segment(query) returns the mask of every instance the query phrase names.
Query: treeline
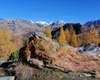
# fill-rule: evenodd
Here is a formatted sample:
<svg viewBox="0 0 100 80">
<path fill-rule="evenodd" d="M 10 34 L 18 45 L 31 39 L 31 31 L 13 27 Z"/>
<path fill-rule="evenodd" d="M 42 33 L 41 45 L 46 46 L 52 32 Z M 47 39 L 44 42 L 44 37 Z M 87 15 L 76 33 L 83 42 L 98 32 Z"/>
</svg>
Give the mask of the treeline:
<svg viewBox="0 0 100 80">
<path fill-rule="evenodd" d="M 97 45 L 100 43 L 100 39 L 99 34 L 97 30 L 93 25 L 89 28 L 86 28 L 83 24 L 81 28 L 81 33 L 80 34 L 76 34 L 74 29 L 71 25 L 69 29 L 67 28 L 65 31 L 62 26 L 60 29 L 60 30 L 58 38 L 56 40 L 58 43 L 63 44 L 69 44 L 71 46 L 75 47 L 79 46 L 83 44 L 93 43 Z M 52 38 L 50 27 L 48 27 L 47 26 L 46 31 L 45 33 L 47 37 Z"/>
<path fill-rule="evenodd" d="M 73 26 L 70 26 L 70 28 L 66 28 L 66 30 L 63 29 L 63 27 L 60 28 L 59 35 L 57 39 L 52 39 L 55 41 L 59 43 L 60 44 L 68 44 L 74 47 L 80 46 L 80 45 L 84 44 L 93 43 L 98 45 L 100 42 L 100 37 L 98 32 L 96 28 L 92 25 L 90 28 L 87 28 L 84 26 L 81 27 L 81 32 L 80 34 L 76 34 L 75 30 L 74 30 Z M 19 48 L 23 45 L 24 39 L 21 38 L 23 38 L 22 35 L 15 35 L 11 33 L 8 26 L 3 26 L 5 27 L 0 28 L 0 56 L 3 56 L 8 55 L 13 52 L 19 49 L 21 49 Z M 46 29 L 45 33 L 47 37 L 52 38 L 51 31 L 50 27 L 46 27 Z"/>
</svg>

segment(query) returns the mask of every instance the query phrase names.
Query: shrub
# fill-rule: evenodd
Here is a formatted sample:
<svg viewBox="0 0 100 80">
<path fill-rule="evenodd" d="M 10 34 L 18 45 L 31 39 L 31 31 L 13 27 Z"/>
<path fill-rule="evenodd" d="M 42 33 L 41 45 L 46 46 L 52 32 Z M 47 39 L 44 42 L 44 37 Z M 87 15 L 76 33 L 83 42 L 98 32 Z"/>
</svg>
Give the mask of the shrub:
<svg viewBox="0 0 100 80">
<path fill-rule="evenodd" d="M 19 50 L 16 50 L 16 51 L 12 53 L 8 56 L 8 60 L 12 60 L 19 59 Z"/>
<path fill-rule="evenodd" d="M 4 56 L 0 54 L 0 58 L 4 57 Z"/>
</svg>

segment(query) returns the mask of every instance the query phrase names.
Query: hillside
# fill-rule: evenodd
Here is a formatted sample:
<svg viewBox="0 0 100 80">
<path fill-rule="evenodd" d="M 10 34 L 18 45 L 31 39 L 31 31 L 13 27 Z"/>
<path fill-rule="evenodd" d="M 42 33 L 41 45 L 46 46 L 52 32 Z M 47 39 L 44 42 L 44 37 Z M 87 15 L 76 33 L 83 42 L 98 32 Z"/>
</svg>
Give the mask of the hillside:
<svg viewBox="0 0 100 80">
<path fill-rule="evenodd" d="M 9 26 L 9 27 L 13 34 L 18 34 L 16 35 L 24 34 L 28 32 L 35 31 L 39 31 L 44 32 L 45 31 L 45 27 L 47 26 L 51 26 L 52 29 L 55 27 L 63 26 L 65 23 L 65 22 L 60 20 L 56 22 L 52 22 L 48 23 L 44 21 L 40 21 L 34 22 L 32 20 L 28 20 L 16 19 L 6 19 L 0 18 L 0 27 L 3 27 L 4 25 Z"/>
<path fill-rule="evenodd" d="M 32 20 L 28 20 L 14 19 L 5 19 L 1 18 L 0 21 L 0 27 L 3 27 L 4 25 L 7 26 L 5 25 L 9 26 L 9 27 L 13 34 L 20 35 L 20 34 L 24 34 L 28 32 L 35 31 L 44 31 L 44 27 L 42 27 L 38 26 L 31 21 Z"/>
</svg>

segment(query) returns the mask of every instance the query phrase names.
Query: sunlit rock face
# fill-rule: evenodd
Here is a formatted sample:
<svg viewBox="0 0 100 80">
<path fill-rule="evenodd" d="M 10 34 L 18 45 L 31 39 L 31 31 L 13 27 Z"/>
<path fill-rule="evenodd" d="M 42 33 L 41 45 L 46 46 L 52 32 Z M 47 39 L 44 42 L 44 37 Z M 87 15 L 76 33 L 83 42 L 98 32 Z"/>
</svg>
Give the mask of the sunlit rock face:
<svg viewBox="0 0 100 80">
<path fill-rule="evenodd" d="M 27 60 L 32 60 L 34 58 L 41 61 L 39 62 L 42 63 L 43 61 L 43 65 L 47 65 L 50 64 L 62 67 L 65 69 L 73 71 L 94 71 L 92 70 L 96 71 L 100 70 L 100 56 L 97 56 L 89 55 L 84 52 L 84 53 L 80 51 L 75 48 L 68 45 L 59 45 L 58 43 L 54 42 L 49 38 L 44 35 L 45 34 L 38 32 L 34 32 L 36 33 L 32 33 L 31 37 L 30 37 L 28 42 L 24 48 L 24 56 L 25 56 Z M 34 63 L 34 60 L 33 61 Z"/>
</svg>

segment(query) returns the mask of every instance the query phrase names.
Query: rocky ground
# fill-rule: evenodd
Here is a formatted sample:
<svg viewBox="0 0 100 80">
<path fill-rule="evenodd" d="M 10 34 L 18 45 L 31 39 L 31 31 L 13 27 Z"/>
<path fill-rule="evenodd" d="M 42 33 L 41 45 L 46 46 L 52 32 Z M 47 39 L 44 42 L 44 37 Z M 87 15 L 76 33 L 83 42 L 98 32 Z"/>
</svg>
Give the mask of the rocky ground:
<svg viewBox="0 0 100 80">
<path fill-rule="evenodd" d="M 19 56 L 22 60 L 21 62 L 17 61 L 15 61 L 3 62 L 1 58 L 0 69 L 0 76 L 14 76 L 16 80 L 100 80 L 100 58 L 99 53 L 98 49 L 92 53 L 97 55 L 91 55 L 91 52 L 88 52 L 88 55 L 87 52 L 80 51 L 75 48 L 68 45 L 61 45 L 57 43 L 52 41 L 52 40 L 48 38 L 42 33 L 38 33 L 40 32 L 36 33 L 33 33 L 31 37 L 29 39 L 28 43 L 23 47 L 20 50 Z"/>
<path fill-rule="evenodd" d="M 44 68 L 45 69 L 37 70 L 37 73 L 32 76 L 29 80 L 33 80 L 31 79 L 36 80 L 100 80 L 100 78 L 96 78 L 93 76 L 87 73 L 74 72 L 70 72 L 66 73 L 60 71 L 56 69 L 52 69 Z"/>
<path fill-rule="evenodd" d="M 15 76 L 15 80 L 100 80 L 100 75 L 99 73 L 99 77 L 96 77 L 95 73 L 91 72 L 83 73 L 85 72 L 71 72 L 73 71 L 69 72 L 64 72 L 60 70 L 56 69 L 48 68 L 46 67 L 41 69 L 37 68 L 33 68 L 32 66 L 30 67 L 24 64 L 24 65 L 20 63 L 21 64 L 19 64 L 14 68 L 9 68 L 5 70 L 4 68 L 0 68 L 0 74 L 1 78 L 3 76 Z M 13 74 L 14 72 L 15 70 L 15 74 Z M 10 72 L 7 72 L 8 71 Z"/>
</svg>

